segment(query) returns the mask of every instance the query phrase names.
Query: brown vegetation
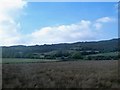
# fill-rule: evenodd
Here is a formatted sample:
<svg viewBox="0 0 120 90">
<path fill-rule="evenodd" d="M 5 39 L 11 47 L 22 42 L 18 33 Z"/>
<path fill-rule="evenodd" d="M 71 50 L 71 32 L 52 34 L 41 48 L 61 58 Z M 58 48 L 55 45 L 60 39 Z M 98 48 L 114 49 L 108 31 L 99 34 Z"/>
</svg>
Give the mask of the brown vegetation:
<svg viewBox="0 0 120 90">
<path fill-rule="evenodd" d="M 118 86 L 118 67 L 117 65 L 118 61 L 111 61 L 107 60 L 109 61 L 74 61 L 58 62 L 54 62 L 36 63 L 12 64 L 3 64 L 3 88 L 117 88 Z"/>
</svg>

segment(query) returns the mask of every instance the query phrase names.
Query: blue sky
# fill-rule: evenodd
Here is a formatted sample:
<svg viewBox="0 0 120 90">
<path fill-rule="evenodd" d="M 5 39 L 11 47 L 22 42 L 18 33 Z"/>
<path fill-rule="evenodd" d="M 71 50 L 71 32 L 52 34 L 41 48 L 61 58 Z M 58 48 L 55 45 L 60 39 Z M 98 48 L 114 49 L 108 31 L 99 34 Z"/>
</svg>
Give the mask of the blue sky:
<svg viewBox="0 0 120 90">
<path fill-rule="evenodd" d="M 15 25 L 8 20 L 10 23 L 9 27 L 12 26 L 17 31 L 11 30 L 7 36 L 11 36 L 9 42 L 11 43 L 8 45 L 23 44 L 27 45 L 44 44 L 64 43 L 83 41 L 92 41 L 109 39 L 116 38 L 118 35 L 117 15 L 117 2 L 48 2 L 50 3 L 42 2 L 26 2 L 21 0 L 20 4 L 16 5 L 13 9 L 16 7 L 18 8 L 11 14 L 15 14 L 11 17 L 8 12 L 7 14 L 13 19 Z M 16 17 L 16 11 L 18 15 L 19 14 L 17 18 Z M 5 41 L 2 45 L 6 45 Z M 12 35 L 9 35 L 11 31 Z"/>
<path fill-rule="evenodd" d="M 21 17 L 20 20 L 23 29 L 23 33 L 27 33 L 31 32 L 35 29 L 44 27 L 48 26 L 52 26 L 64 24 L 69 24 L 79 22 L 79 21 L 84 19 L 85 20 L 97 20 L 95 19 L 103 17 L 107 16 L 117 18 L 117 11 L 115 7 L 115 5 L 118 3 L 108 2 L 104 3 L 100 2 L 94 2 L 96 3 L 90 2 L 74 2 L 76 3 L 70 2 L 62 3 L 56 2 L 58 3 L 54 2 L 47 3 L 41 2 L 29 2 L 27 8 L 25 8 L 25 11 L 26 15 Z M 113 29 L 115 28 L 116 30 L 116 25 L 112 25 Z M 111 30 L 112 32 L 116 34 L 114 31 L 115 30 Z"/>
</svg>

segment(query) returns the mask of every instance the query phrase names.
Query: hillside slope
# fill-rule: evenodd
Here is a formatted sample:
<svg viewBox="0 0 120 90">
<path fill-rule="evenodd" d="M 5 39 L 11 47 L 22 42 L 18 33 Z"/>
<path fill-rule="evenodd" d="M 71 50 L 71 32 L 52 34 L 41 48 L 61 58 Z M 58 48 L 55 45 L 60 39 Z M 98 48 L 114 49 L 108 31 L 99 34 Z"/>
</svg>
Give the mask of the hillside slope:
<svg viewBox="0 0 120 90">
<path fill-rule="evenodd" d="M 16 46 L 12 46 L 8 47 L 4 46 L 2 48 L 2 54 L 3 58 L 44 58 L 48 59 L 51 58 L 49 59 L 55 58 L 53 59 L 58 58 L 72 58 L 74 57 L 76 59 L 82 59 L 82 56 L 91 54 L 106 53 L 113 52 L 117 52 L 118 50 L 118 39 L 111 39 L 113 40 L 108 40 L 92 42 L 84 42 L 68 43 L 57 44 L 45 45 L 47 44 L 43 45 L 27 46 L 20 45 Z"/>
</svg>

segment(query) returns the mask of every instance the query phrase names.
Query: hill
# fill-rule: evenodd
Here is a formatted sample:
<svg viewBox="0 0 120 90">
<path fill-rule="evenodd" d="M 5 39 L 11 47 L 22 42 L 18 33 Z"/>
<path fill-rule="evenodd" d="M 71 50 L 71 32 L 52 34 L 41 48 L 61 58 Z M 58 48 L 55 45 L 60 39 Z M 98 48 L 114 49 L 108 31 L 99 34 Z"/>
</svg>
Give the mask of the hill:
<svg viewBox="0 0 120 90">
<path fill-rule="evenodd" d="M 38 58 L 43 59 L 63 59 L 61 60 L 70 59 L 68 60 L 73 59 L 85 59 L 87 55 L 91 55 L 96 54 L 105 53 L 118 52 L 118 40 L 120 39 L 112 39 L 110 40 L 99 41 L 89 42 L 84 42 L 68 43 L 57 44 L 45 45 L 47 44 L 43 45 L 27 46 L 20 45 L 16 46 L 12 46 L 6 47 L 8 46 L 2 46 L 2 57 L 5 58 L 35 58 L 40 59 Z M 100 55 L 96 55 L 96 57 L 98 56 Z M 108 56 L 103 56 L 106 57 Z M 110 55 L 109 53 L 108 55 Z M 103 59 L 102 57 L 101 59 Z M 115 56 L 116 58 L 116 55 Z"/>
</svg>

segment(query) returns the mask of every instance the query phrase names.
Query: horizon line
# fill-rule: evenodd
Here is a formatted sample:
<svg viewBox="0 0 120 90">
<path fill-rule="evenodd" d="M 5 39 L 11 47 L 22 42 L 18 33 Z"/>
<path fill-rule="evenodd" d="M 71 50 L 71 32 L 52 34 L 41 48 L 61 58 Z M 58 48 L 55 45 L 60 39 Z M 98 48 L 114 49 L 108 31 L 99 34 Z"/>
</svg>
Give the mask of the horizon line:
<svg viewBox="0 0 120 90">
<path fill-rule="evenodd" d="M 107 39 L 101 40 L 95 41 L 97 40 L 89 41 L 83 41 L 73 42 L 63 43 L 65 42 L 61 43 L 48 44 L 43 44 L 39 45 L 41 44 L 28 45 L 19 44 L 17 45 L 4 46 L 0 46 L 1 47 L 6 47 L 19 46 L 27 46 L 25 47 L 30 46 L 41 46 L 48 45 L 52 45 L 65 44 L 71 44 L 78 43 L 82 43 L 95 42 L 108 41 L 113 40 L 120 39 L 119 37 L 117 38 Z"/>
</svg>

